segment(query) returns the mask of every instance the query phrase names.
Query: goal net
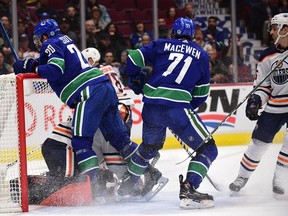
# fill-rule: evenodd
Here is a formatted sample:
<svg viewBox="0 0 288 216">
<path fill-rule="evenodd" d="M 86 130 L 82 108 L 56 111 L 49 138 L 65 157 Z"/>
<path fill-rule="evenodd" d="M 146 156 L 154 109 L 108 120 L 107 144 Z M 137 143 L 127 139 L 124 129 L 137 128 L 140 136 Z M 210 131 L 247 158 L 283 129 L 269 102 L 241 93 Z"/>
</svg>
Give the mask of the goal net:
<svg viewBox="0 0 288 216">
<path fill-rule="evenodd" d="M 1 75 L 0 78 L 0 212 L 28 211 L 28 194 L 27 175 L 40 175 L 48 171 L 48 169 L 41 153 L 41 145 L 50 134 L 55 126 L 72 115 L 72 110 L 61 102 L 48 84 L 47 80 L 40 78 L 35 74 L 21 74 L 17 76 L 12 75 Z M 15 179 L 17 179 L 18 184 L 15 184 Z"/>
</svg>

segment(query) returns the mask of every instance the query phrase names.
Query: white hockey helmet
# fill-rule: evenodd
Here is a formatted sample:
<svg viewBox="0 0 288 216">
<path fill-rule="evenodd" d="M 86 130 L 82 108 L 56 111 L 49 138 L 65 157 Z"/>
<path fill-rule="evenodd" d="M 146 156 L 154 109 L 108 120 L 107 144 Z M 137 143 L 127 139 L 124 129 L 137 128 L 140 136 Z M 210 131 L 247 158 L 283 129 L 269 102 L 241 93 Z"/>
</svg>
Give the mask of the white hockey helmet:
<svg viewBox="0 0 288 216">
<path fill-rule="evenodd" d="M 99 52 L 96 48 L 90 47 L 85 49 L 80 53 L 82 53 L 86 60 L 89 62 L 88 60 L 90 57 L 93 61 L 93 65 L 95 62 L 99 62 L 100 58 L 101 57 Z"/>
<path fill-rule="evenodd" d="M 276 15 L 271 19 L 270 24 L 270 25 L 268 29 L 268 30 L 270 33 L 272 25 L 277 25 L 278 29 L 278 36 L 275 42 L 275 44 L 277 43 L 280 37 L 284 37 L 288 35 L 287 34 L 283 35 L 280 35 L 280 32 L 281 30 L 285 25 L 288 26 L 288 13 L 281 13 Z"/>
</svg>

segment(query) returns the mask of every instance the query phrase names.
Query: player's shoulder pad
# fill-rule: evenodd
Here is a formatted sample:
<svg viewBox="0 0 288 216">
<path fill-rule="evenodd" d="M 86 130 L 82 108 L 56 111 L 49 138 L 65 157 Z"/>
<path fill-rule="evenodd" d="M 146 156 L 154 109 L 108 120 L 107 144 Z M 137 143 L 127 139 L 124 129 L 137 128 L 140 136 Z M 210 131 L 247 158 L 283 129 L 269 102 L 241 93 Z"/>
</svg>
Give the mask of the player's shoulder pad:
<svg viewBox="0 0 288 216">
<path fill-rule="evenodd" d="M 274 44 L 273 46 L 271 46 L 262 51 L 260 55 L 258 60 L 259 62 L 263 60 L 264 58 L 272 54 L 279 52 L 279 51 L 275 46 Z"/>
</svg>

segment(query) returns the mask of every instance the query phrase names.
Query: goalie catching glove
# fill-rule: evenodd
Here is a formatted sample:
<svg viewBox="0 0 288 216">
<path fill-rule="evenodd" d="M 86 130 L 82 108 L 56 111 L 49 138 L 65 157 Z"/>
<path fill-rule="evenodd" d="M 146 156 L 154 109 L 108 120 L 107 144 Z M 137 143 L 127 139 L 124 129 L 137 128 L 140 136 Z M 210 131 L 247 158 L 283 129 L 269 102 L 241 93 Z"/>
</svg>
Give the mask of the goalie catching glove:
<svg viewBox="0 0 288 216">
<path fill-rule="evenodd" d="M 246 116 L 252 121 L 257 120 L 259 117 L 258 112 L 261 107 L 262 103 L 261 98 L 259 95 L 254 94 L 253 93 L 249 99 L 248 98 L 246 109 Z"/>
<path fill-rule="evenodd" d="M 34 59 L 30 58 L 28 59 L 18 60 L 13 64 L 14 72 L 16 75 L 20 73 L 34 73 L 36 72 L 36 68 L 38 65 L 38 61 Z"/>
<path fill-rule="evenodd" d="M 147 67 L 143 67 L 140 71 L 138 75 L 134 76 L 129 76 L 128 79 L 128 87 L 132 89 L 134 92 L 134 93 L 138 95 L 143 93 L 143 88 L 145 84 L 145 80 L 147 75 L 147 73 L 149 69 Z"/>
</svg>

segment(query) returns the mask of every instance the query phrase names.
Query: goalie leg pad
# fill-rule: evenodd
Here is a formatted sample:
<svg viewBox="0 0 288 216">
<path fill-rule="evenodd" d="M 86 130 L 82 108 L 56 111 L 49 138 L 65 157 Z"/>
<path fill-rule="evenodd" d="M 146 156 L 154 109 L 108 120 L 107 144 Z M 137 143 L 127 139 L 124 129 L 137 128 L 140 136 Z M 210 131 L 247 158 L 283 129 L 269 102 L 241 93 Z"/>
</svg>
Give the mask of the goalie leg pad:
<svg viewBox="0 0 288 216">
<path fill-rule="evenodd" d="M 87 205 L 91 203 L 92 201 L 92 196 L 90 180 L 89 176 L 83 176 L 83 179 L 79 179 L 78 181 L 69 184 L 60 189 L 49 196 L 40 203 L 40 205 L 53 206 L 78 206 Z"/>
</svg>

